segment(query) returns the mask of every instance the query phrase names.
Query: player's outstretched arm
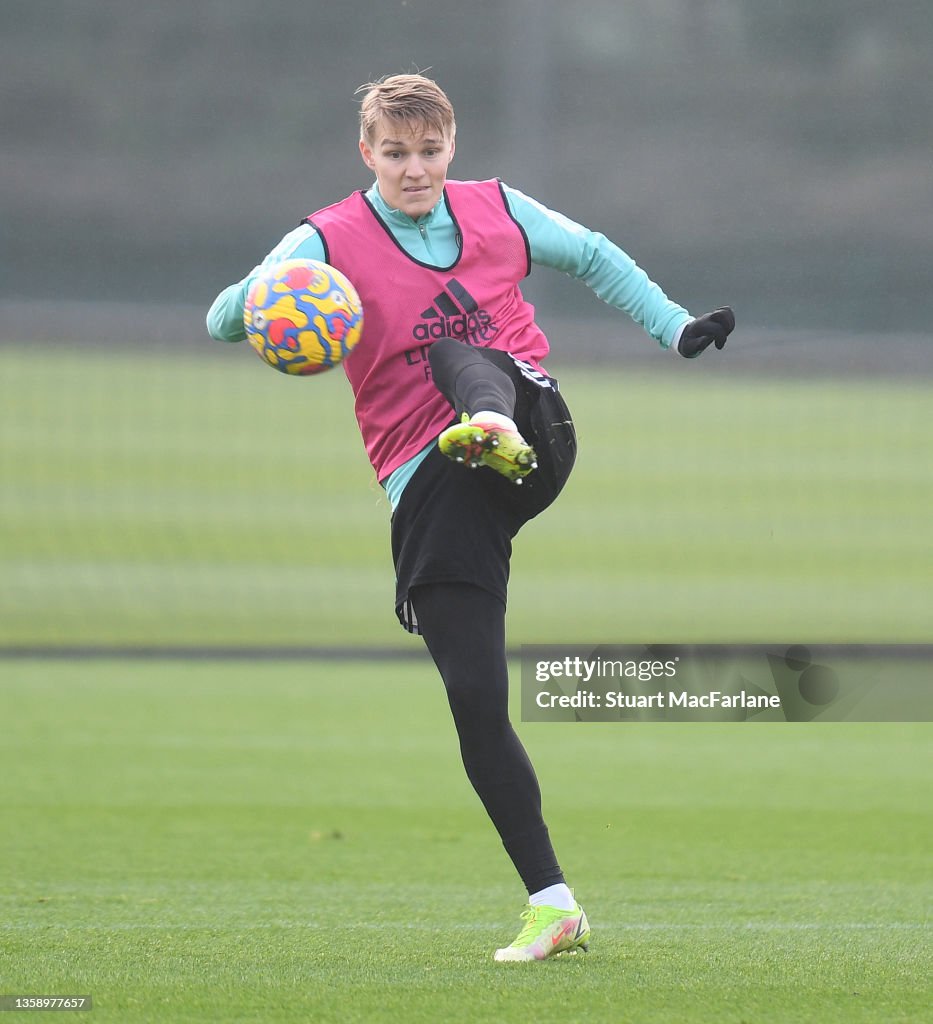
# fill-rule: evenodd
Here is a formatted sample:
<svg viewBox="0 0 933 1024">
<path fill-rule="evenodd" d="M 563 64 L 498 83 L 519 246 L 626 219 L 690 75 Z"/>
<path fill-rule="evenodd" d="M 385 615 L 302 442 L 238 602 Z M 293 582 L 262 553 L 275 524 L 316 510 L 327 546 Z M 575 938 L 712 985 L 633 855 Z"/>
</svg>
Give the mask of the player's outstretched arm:
<svg viewBox="0 0 933 1024">
<path fill-rule="evenodd" d="M 246 334 L 243 323 L 243 316 L 245 296 L 251 281 L 255 275 L 255 270 L 251 276 L 236 284 L 228 286 L 215 299 L 207 315 L 207 328 L 210 335 L 217 340 L 229 342 L 239 342 L 245 340 Z"/>
<path fill-rule="evenodd" d="M 288 233 L 265 258 L 260 265 L 254 268 L 243 280 L 227 287 L 215 299 L 207 315 L 207 328 L 210 335 L 218 341 L 239 342 L 245 340 L 246 332 L 243 323 L 243 314 L 246 295 L 252 282 L 261 271 L 285 260 L 294 258 L 326 261 L 323 242 L 316 230 L 310 225 L 303 223 Z"/>
<path fill-rule="evenodd" d="M 730 307 L 720 307 L 712 312 L 699 317 L 686 324 L 679 339 L 678 350 L 682 356 L 693 359 L 713 343 L 718 350 L 723 349 L 729 335 L 735 329 L 735 319 L 733 311 Z"/>
</svg>

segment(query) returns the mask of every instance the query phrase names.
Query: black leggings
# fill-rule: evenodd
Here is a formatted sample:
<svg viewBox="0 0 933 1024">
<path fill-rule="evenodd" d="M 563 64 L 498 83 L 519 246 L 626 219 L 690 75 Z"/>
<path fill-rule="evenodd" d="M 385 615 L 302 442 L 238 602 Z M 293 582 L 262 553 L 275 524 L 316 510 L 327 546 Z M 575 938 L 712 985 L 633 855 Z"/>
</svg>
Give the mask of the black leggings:
<svg viewBox="0 0 933 1024">
<path fill-rule="evenodd" d="M 511 374 L 515 372 L 514 364 L 506 353 L 494 350 L 476 349 L 449 338 L 442 338 L 430 347 L 429 358 L 434 384 L 448 400 L 458 417 L 465 411 L 469 416 L 479 411 L 500 413 L 511 418 L 517 418 L 516 404 L 518 396 Z"/>
<path fill-rule="evenodd" d="M 534 769 L 510 722 L 508 712 L 508 675 L 505 642 L 505 607 L 497 597 L 479 587 L 467 583 L 447 582 L 416 585 L 410 593 L 421 633 L 443 679 L 458 735 L 466 774 L 480 798 L 529 894 L 564 880 L 541 813 L 541 795 Z"/>
</svg>

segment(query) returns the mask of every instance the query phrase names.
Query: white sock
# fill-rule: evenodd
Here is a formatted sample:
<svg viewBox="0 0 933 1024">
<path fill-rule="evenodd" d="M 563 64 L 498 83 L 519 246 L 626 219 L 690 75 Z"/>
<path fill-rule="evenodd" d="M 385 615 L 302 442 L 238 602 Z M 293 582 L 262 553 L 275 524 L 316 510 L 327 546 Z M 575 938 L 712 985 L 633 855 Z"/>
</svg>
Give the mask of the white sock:
<svg viewBox="0 0 933 1024">
<path fill-rule="evenodd" d="M 533 906 L 543 905 L 569 911 L 575 909 L 576 903 L 573 893 L 566 884 L 561 883 L 552 885 L 529 896 L 528 902 Z"/>
<path fill-rule="evenodd" d="M 485 424 L 490 424 L 502 427 L 517 432 L 517 427 L 514 421 L 503 414 L 487 411 L 478 411 L 471 416 L 471 421 L 480 421 Z"/>
</svg>

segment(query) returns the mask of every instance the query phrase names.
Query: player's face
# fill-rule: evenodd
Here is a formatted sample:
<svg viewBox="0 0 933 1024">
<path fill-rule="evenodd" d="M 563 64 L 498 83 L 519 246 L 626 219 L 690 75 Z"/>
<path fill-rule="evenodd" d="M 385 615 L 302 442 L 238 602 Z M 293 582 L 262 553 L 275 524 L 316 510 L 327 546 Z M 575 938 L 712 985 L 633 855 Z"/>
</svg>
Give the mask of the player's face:
<svg viewBox="0 0 933 1024">
<path fill-rule="evenodd" d="M 429 212 L 441 197 L 446 179 L 448 167 L 453 157 L 455 145 L 454 139 L 427 128 L 413 131 L 379 120 L 372 147 L 364 140 L 360 140 L 360 149 L 364 162 L 375 172 L 380 192 L 386 203 L 416 219 Z"/>
</svg>

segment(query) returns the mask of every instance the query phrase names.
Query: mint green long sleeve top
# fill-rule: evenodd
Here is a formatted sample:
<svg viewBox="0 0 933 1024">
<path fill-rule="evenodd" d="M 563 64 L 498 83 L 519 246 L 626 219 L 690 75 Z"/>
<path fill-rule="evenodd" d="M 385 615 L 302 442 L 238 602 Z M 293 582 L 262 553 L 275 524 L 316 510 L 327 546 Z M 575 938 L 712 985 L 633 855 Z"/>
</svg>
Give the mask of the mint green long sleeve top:
<svg viewBox="0 0 933 1024">
<path fill-rule="evenodd" d="M 668 298 L 661 287 L 646 274 L 628 254 L 602 234 L 593 231 L 552 210 L 510 186 L 502 186 L 511 214 L 527 235 L 532 264 L 556 269 L 584 282 L 602 300 L 626 313 L 665 349 L 675 348 L 684 326 L 692 319 L 690 312 Z M 254 278 L 268 267 L 287 259 L 325 260 L 324 244 L 318 232 L 306 223 L 289 232 L 269 254 L 240 281 L 225 288 L 214 301 L 207 315 L 207 330 L 214 339 L 230 342 L 244 341 L 243 311 L 246 294 Z M 427 214 L 415 220 L 385 203 L 375 182 L 366 194 L 375 209 L 402 248 L 419 261 L 441 267 L 452 265 L 458 253 L 457 229 L 443 199 Z M 382 482 L 394 509 L 405 485 L 428 450 L 424 450 Z"/>
</svg>

